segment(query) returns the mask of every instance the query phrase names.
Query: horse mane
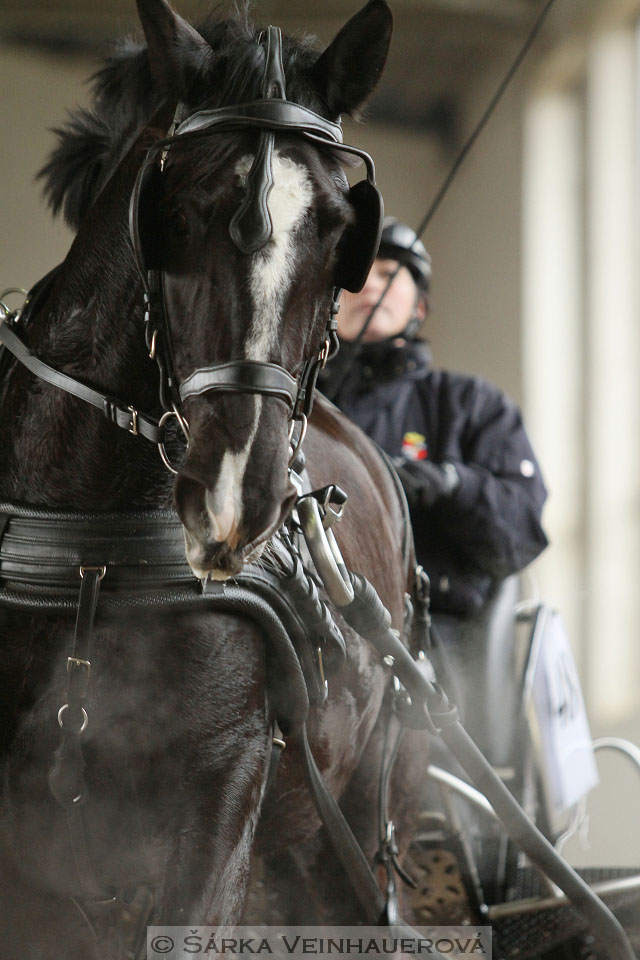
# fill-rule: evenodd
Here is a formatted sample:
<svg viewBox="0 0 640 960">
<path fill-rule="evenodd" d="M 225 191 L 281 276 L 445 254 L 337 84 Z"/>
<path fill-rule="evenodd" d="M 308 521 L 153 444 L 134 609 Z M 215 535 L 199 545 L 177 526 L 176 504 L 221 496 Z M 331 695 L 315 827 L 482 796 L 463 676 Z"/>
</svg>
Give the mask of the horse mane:
<svg viewBox="0 0 640 960">
<path fill-rule="evenodd" d="M 164 100 L 182 101 L 192 111 L 253 99 L 259 96 L 264 52 L 256 42 L 261 31 L 248 20 L 248 4 L 239 4 L 233 18 L 219 21 L 211 14 L 197 29 L 212 48 L 213 55 L 204 68 L 201 63 L 198 70 L 189 64 L 185 53 L 184 75 L 187 89 L 179 92 L 163 91 L 153 82 L 145 45 L 130 38 L 120 42 L 90 79 L 92 101 L 89 107 L 79 107 L 71 111 L 64 126 L 53 129 L 58 141 L 38 175 L 43 182 L 43 194 L 54 216 L 61 213 L 69 226 L 77 229 L 102 188 L 137 134 L 148 124 Z M 322 107 L 307 78 L 318 56 L 315 39 L 283 37 L 283 57 L 289 97 L 319 111 Z M 166 130 L 152 131 L 153 138 L 166 135 Z"/>
</svg>

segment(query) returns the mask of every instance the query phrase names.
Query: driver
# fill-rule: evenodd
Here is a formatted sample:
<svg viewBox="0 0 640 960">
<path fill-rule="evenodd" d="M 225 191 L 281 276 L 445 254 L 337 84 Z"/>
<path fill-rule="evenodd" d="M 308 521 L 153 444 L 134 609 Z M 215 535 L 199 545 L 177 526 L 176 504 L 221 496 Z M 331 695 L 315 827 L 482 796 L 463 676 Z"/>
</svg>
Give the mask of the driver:
<svg viewBox="0 0 640 960">
<path fill-rule="evenodd" d="M 480 378 L 432 368 L 429 346 L 417 334 L 429 312 L 430 258 L 414 231 L 394 218 L 385 219 L 378 256 L 360 293 L 344 292 L 337 325 L 342 349 L 322 383 L 329 397 L 393 458 L 407 496 L 411 514 L 417 557 L 431 579 L 431 610 L 463 617 L 483 608 L 500 581 L 528 565 L 548 544 L 540 522 L 547 491 L 517 407 L 499 388 Z M 394 278 L 377 309 L 377 303 L 393 273 Z M 346 372 L 343 367 L 345 354 L 352 354 Z M 359 344 L 358 337 L 372 312 Z"/>
</svg>

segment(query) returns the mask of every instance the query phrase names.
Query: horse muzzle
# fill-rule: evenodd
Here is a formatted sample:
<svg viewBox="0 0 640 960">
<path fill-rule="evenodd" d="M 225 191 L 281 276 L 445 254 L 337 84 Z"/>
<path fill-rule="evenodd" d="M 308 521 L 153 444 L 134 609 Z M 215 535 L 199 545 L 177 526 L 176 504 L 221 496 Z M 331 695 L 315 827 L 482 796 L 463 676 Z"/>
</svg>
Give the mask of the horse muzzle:
<svg viewBox="0 0 640 960">
<path fill-rule="evenodd" d="M 187 560 L 197 578 L 223 580 L 238 574 L 246 563 L 258 557 L 267 541 L 279 527 L 289 512 L 297 494 L 291 483 L 285 482 L 277 494 L 263 490 L 250 496 L 244 493 L 243 485 L 224 471 L 224 462 L 216 484 L 210 486 L 193 476 L 185 465 L 177 477 L 174 492 L 176 506 L 184 528 L 186 555 Z"/>
</svg>

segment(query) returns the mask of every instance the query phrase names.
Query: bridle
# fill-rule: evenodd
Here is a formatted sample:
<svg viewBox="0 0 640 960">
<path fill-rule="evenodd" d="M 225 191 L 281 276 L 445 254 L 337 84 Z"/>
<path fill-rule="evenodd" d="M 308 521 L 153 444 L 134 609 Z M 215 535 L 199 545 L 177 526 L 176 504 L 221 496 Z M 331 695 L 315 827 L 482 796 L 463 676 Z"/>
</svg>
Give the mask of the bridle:
<svg viewBox="0 0 640 960">
<path fill-rule="evenodd" d="M 288 406 L 291 438 L 296 421 L 302 423 L 294 455 L 301 442 L 312 407 L 317 375 L 338 347 L 336 317 L 342 288 L 357 292 L 363 286 L 376 254 L 382 229 L 383 202 L 375 183 L 375 169 L 371 157 L 363 150 L 343 143 L 341 125 L 287 99 L 282 58 L 281 29 L 271 26 L 259 39 L 266 51 L 261 100 L 197 112 L 182 118 L 179 103 L 168 136 L 152 144 L 138 173 L 130 201 L 129 226 L 134 255 L 143 280 L 145 309 L 145 338 L 150 358 L 155 359 L 159 370 L 159 399 L 163 413 L 158 419 L 125 402 L 97 391 L 44 363 L 30 352 L 17 330 L 16 316 L 0 316 L 0 342 L 36 376 L 99 408 L 111 422 L 135 436 L 140 436 L 157 443 L 165 466 L 175 474 L 164 447 L 167 420 L 175 417 L 188 442 L 188 423 L 181 408 L 186 399 L 216 392 L 254 394 L 277 398 Z M 164 291 L 158 227 L 158 206 L 161 199 L 165 161 L 172 147 L 220 133 L 250 128 L 258 130 L 258 143 L 246 185 L 245 194 L 230 223 L 229 231 L 234 244 L 246 256 L 264 248 L 274 232 L 268 202 L 273 179 L 272 161 L 275 136 L 278 132 L 292 133 L 322 149 L 355 155 L 366 164 L 366 178 L 346 191 L 353 216 L 340 241 L 331 302 L 321 349 L 305 360 L 297 378 L 278 363 L 253 360 L 226 360 L 197 368 L 179 382 L 176 377 Z"/>
<path fill-rule="evenodd" d="M 164 290 L 161 256 L 156 239 L 160 231 L 153 229 L 153 220 L 161 199 L 164 168 L 170 149 L 178 143 L 208 137 L 224 131 L 253 128 L 259 132 L 257 148 L 248 174 L 244 196 L 229 225 L 231 239 L 241 254 L 250 255 L 265 247 L 272 237 L 273 227 L 268 202 L 273 180 L 272 159 L 276 132 L 292 132 L 320 146 L 354 153 L 366 162 L 367 179 L 358 186 L 367 199 L 358 196 L 358 206 L 368 205 L 368 219 L 378 218 L 374 235 L 369 232 L 368 252 L 375 256 L 381 229 L 382 201 L 375 184 L 375 173 L 372 160 L 364 151 L 343 144 L 341 126 L 286 98 L 286 87 L 282 61 L 282 39 L 279 27 L 270 27 L 260 39 L 265 49 L 265 66 L 262 83 L 262 98 L 252 102 L 200 111 L 181 119 L 181 104 L 177 107 L 169 136 L 155 143 L 148 152 L 137 177 L 130 204 L 130 235 L 145 289 L 145 335 L 150 354 L 157 360 L 160 377 L 160 401 L 167 417 L 175 416 L 188 437 L 188 424 L 182 410 L 183 402 L 192 397 L 216 392 L 254 394 L 278 398 L 287 405 L 292 428 L 295 421 L 302 421 L 301 438 L 311 409 L 318 374 L 337 347 L 336 316 L 341 286 L 335 287 L 321 349 L 316 355 L 306 359 L 298 379 L 278 363 L 253 360 L 236 360 L 216 362 L 196 369 L 180 382 L 176 379 Z M 371 257 L 360 277 L 343 273 L 340 278 L 349 289 L 363 284 L 372 261 Z"/>
</svg>

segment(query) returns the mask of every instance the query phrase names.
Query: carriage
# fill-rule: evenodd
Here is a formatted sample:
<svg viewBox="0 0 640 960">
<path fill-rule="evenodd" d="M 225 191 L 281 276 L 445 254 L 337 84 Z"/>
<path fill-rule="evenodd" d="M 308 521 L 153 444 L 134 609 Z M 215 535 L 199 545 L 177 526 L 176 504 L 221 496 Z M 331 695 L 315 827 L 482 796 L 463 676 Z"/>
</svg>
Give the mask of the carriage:
<svg viewBox="0 0 640 960">
<path fill-rule="evenodd" d="M 439 733 L 481 784 L 526 850 L 573 899 L 620 958 L 633 956 L 619 923 L 537 834 L 460 726 L 454 705 L 431 671 L 427 582 L 415 565 L 402 491 L 384 458 L 333 406 L 314 396 L 317 374 L 334 349 L 339 290 L 361 287 L 378 246 L 382 207 L 370 156 L 342 140 L 339 114 L 357 112 L 382 72 L 392 28 L 385 0 L 370 0 L 322 54 L 272 27 L 258 32 L 242 17 L 193 29 L 161 0 L 137 0 L 147 47 L 126 46 L 96 77 L 94 109 L 73 117 L 45 171 L 50 201 L 78 231 L 66 260 L 32 289 L 23 308 L 1 315 L 0 601 L 3 770 L 0 925 L 3 958 L 138 959 L 145 955 L 148 925 L 268 923 L 382 923 L 407 932 L 400 879 L 421 797 L 429 738 Z M 355 160 L 365 164 L 365 177 L 351 187 L 343 170 Z"/>
</svg>

